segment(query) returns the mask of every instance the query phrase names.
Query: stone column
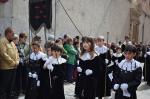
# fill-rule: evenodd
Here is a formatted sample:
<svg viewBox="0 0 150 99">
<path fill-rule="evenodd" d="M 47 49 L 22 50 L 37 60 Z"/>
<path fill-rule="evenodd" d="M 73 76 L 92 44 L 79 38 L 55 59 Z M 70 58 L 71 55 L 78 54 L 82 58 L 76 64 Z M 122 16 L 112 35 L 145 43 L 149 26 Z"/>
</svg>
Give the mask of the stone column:
<svg viewBox="0 0 150 99">
<path fill-rule="evenodd" d="M 140 20 L 139 22 L 140 13 L 136 10 L 138 9 L 132 8 L 131 9 L 130 13 L 131 15 L 130 25 L 131 29 L 130 27 L 131 34 L 130 32 L 131 36 L 131 39 L 133 42 L 138 43 L 139 33 L 139 28 Z"/>
</svg>

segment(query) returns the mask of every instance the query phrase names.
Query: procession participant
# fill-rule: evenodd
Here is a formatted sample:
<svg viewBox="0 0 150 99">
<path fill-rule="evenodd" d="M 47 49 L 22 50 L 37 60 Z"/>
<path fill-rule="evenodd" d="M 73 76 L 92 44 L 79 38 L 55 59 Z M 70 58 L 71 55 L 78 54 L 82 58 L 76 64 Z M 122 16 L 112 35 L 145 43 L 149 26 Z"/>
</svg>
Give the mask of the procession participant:
<svg viewBox="0 0 150 99">
<path fill-rule="evenodd" d="M 50 70 L 51 74 L 52 89 L 52 93 L 50 98 L 53 99 L 65 99 L 64 90 L 64 74 L 65 74 L 63 70 L 64 66 L 66 63 L 66 59 L 62 58 L 61 55 L 63 51 L 63 49 L 59 46 L 54 44 L 51 48 L 51 54 L 52 56 L 48 58 L 48 59 L 44 65 L 44 68 L 46 68 Z"/>
<path fill-rule="evenodd" d="M 114 66 L 113 77 L 113 88 L 116 92 L 115 95 L 115 99 L 137 99 L 136 92 L 138 86 L 140 85 L 141 81 L 142 73 L 142 69 L 140 65 L 141 65 L 140 62 L 136 61 L 134 58 L 134 57 L 136 54 L 136 48 L 132 45 L 127 45 L 125 49 L 125 59 L 120 62 L 117 66 Z"/>
<path fill-rule="evenodd" d="M 41 70 L 41 74 L 40 85 L 40 89 L 41 99 L 50 99 L 51 97 L 52 90 L 51 79 L 51 75 L 49 70 L 43 65 L 43 68 Z M 46 54 L 47 52 L 47 59 L 52 56 L 52 54 L 51 49 L 54 44 L 55 43 L 51 41 L 47 41 L 49 42 L 45 43 L 44 48 Z M 46 63 L 45 61 L 44 65 Z"/>
<path fill-rule="evenodd" d="M 113 54 L 112 59 L 113 63 L 117 64 L 121 62 L 124 58 L 124 56 L 122 52 L 120 47 L 118 46 L 116 49 L 116 53 Z"/>
<path fill-rule="evenodd" d="M 97 52 L 99 56 L 105 64 L 104 63 L 103 70 L 100 70 L 99 73 L 100 73 L 99 76 L 97 88 L 97 93 L 96 93 L 99 99 L 102 99 L 102 97 L 110 96 L 111 92 L 110 93 L 111 89 L 111 83 L 109 78 L 107 74 L 108 74 L 107 67 L 108 69 L 108 66 L 111 62 L 111 56 L 109 48 L 104 45 L 104 36 L 99 36 L 97 39 L 97 46 L 95 47 L 95 51 Z"/>
<path fill-rule="evenodd" d="M 99 75 L 98 74 L 98 70 L 100 70 L 101 66 L 105 66 L 103 64 L 102 58 L 101 60 L 99 56 L 98 58 L 98 56 L 95 52 L 94 48 L 95 48 L 94 40 L 90 37 L 84 37 L 82 40 L 82 44 L 81 49 L 82 47 L 81 54 L 79 60 L 79 66 L 77 68 L 78 74 L 77 78 L 78 82 L 76 83 L 80 83 L 78 85 L 78 91 L 79 99 L 95 99 L 96 95 L 97 80 Z"/>
<path fill-rule="evenodd" d="M 127 34 L 125 37 L 125 40 L 121 46 L 122 52 L 124 52 L 126 45 L 132 45 L 132 41 L 131 43 L 130 38 Z"/>
<path fill-rule="evenodd" d="M 26 91 L 27 90 L 25 94 L 25 99 L 41 99 L 40 86 L 41 75 L 41 71 L 43 68 L 43 66 L 46 60 L 46 54 L 44 54 L 44 53 L 40 51 L 40 45 L 36 43 L 32 43 L 32 53 L 30 55 L 29 65 L 28 68 L 29 68 L 28 75 L 28 81 L 29 79 L 27 87 Z"/>
<path fill-rule="evenodd" d="M 148 86 L 149 85 L 150 87 L 150 50 L 146 52 L 145 57 L 145 62 L 143 70 L 144 74 L 144 78 L 146 81 Z"/>
</svg>

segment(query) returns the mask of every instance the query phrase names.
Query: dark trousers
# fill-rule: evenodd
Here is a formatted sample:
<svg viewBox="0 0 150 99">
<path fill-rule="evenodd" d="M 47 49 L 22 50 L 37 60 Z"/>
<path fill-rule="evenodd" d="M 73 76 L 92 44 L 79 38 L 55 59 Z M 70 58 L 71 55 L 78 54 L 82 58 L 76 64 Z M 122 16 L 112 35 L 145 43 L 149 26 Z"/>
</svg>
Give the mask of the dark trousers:
<svg viewBox="0 0 150 99">
<path fill-rule="evenodd" d="M 16 69 L 12 69 L 8 70 L 0 70 L 0 99 L 13 99 L 12 96 L 13 91 L 15 82 Z"/>
<path fill-rule="evenodd" d="M 115 95 L 115 99 L 137 99 L 136 91 L 132 91 L 130 92 L 131 96 L 132 97 L 127 97 L 123 96 L 123 93 L 121 89 L 120 89 L 116 91 Z"/>
<path fill-rule="evenodd" d="M 53 85 L 52 91 L 52 95 L 51 99 L 65 99 L 64 90 L 63 78 L 61 77 L 57 77 L 59 78 L 53 78 L 52 81 L 52 87 Z M 59 94 L 58 95 L 58 93 L 59 93 Z"/>
<path fill-rule="evenodd" d="M 95 99 L 96 95 L 96 84 L 97 86 L 96 78 L 89 75 L 90 76 L 81 76 L 81 80 L 80 85 L 81 83 L 80 88 L 80 94 L 79 92 L 80 96 L 79 94 L 79 99 Z"/>
<path fill-rule="evenodd" d="M 26 91 L 27 83 L 27 67 L 23 64 L 20 63 L 16 71 L 16 75 L 15 88 L 16 91 L 19 95 L 22 91 L 24 93 Z"/>
<path fill-rule="evenodd" d="M 73 80 L 73 75 L 74 65 L 70 64 L 67 64 L 67 81 L 72 82 Z"/>
</svg>

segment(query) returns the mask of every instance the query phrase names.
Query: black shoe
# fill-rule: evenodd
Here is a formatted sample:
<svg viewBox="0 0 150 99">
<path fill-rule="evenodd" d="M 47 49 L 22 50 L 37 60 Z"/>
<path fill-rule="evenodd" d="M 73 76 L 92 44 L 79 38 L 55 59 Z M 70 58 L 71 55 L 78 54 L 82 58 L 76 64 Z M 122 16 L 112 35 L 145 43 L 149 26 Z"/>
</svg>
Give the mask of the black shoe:
<svg viewBox="0 0 150 99">
<path fill-rule="evenodd" d="M 150 82 L 147 82 L 147 85 L 150 86 Z"/>
<path fill-rule="evenodd" d="M 77 98 L 80 96 L 76 94 L 73 96 Z"/>
<path fill-rule="evenodd" d="M 73 83 L 75 81 L 72 80 L 70 81 L 66 81 L 69 83 Z"/>
</svg>

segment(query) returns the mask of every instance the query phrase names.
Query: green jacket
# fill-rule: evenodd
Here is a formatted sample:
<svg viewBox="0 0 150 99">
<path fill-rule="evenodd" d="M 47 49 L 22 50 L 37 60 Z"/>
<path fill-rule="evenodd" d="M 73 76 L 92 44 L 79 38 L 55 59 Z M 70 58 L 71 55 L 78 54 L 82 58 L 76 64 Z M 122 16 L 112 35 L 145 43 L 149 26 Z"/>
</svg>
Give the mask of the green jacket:
<svg viewBox="0 0 150 99">
<path fill-rule="evenodd" d="M 64 48 L 67 52 L 68 57 L 67 62 L 68 63 L 74 65 L 75 65 L 76 61 L 76 58 L 77 52 L 74 47 L 74 46 L 70 44 L 66 44 L 65 43 Z"/>
</svg>

